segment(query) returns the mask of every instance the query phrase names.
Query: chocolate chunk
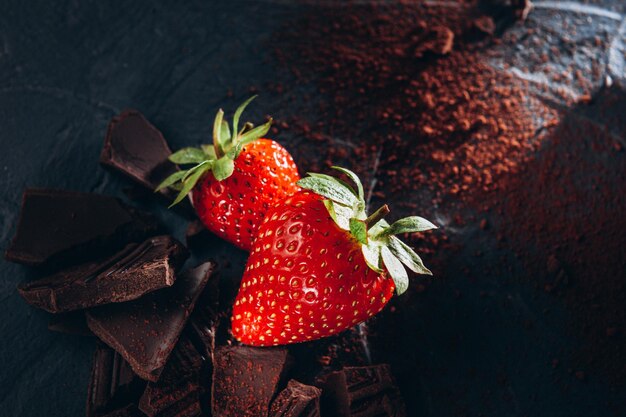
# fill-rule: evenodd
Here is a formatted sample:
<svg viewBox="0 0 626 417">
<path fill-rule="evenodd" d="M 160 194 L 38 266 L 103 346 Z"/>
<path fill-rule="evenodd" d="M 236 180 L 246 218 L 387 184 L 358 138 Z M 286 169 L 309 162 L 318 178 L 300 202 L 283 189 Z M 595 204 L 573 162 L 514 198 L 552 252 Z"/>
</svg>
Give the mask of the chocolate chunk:
<svg viewBox="0 0 626 417">
<path fill-rule="evenodd" d="M 212 392 L 212 414 L 216 416 L 229 417 L 227 416 L 248 417 L 264 416 L 268 414 L 270 404 L 288 367 L 288 351 L 283 348 L 259 348 L 244 346 L 225 346 L 217 348 L 214 354 Z"/>
<path fill-rule="evenodd" d="M 173 286 L 150 293 L 140 299 L 123 303 L 116 303 L 94 308 L 86 312 L 88 326 L 98 337 L 122 355 L 130 364 L 135 373 L 146 380 L 157 381 L 169 356 L 177 342 L 188 318 L 192 311 L 197 299 L 207 282 L 214 268 L 213 263 L 207 262 L 178 276 Z"/>
<path fill-rule="evenodd" d="M 407 416 L 403 400 L 394 380 L 388 365 L 381 365 L 358 367 L 347 367 L 340 371 L 329 374 L 321 385 L 322 391 L 321 405 L 322 415 L 334 415 L 340 417 L 383 417 L 387 416 L 392 417 Z"/>
<path fill-rule="evenodd" d="M 195 347 L 189 337 L 184 332 L 174 349 L 158 381 L 148 383 L 139 403 L 140 410 L 150 417 L 189 417 L 199 415 L 201 411 L 200 400 L 201 387 L 200 378 L 205 360 Z"/>
<path fill-rule="evenodd" d="M 197 306 L 189 320 L 188 327 L 188 332 L 191 338 L 199 349 L 203 356 L 209 359 L 209 363 L 212 363 L 214 351 L 218 338 L 218 333 L 223 333 L 224 327 L 230 328 L 230 316 L 224 312 L 218 312 L 219 304 L 219 276 L 208 283 L 197 304 Z M 226 342 L 226 337 L 221 337 L 220 341 Z"/>
<path fill-rule="evenodd" d="M 126 110 L 111 120 L 105 139 L 104 146 L 100 156 L 100 162 L 126 175 L 136 182 L 152 191 L 168 176 L 176 171 L 176 166 L 168 160 L 171 151 L 161 132 L 148 122 L 141 113 L 135 110 Z"/>
<path fill-rule="evenodd" d="M 149 292 L 173 285 L 175 278 L 175 270 L 184 263 L 188 256 L 186 248 L 170 236 L 156 236 L 148 239 L 140 244 L 130 244 L 120 252 L 100 262 L 92 262 L 68 269 L 48 277 L 20 285 L 18 289 L 20 294 L 29 304 L 53 313 L 66 312 L 110 303 L 134 300 Z"/>
<path fill-rule="evenodd" d="M 48 324 L 48 329 L 51 331 L 68 334 L 86 336 L 92 336 L 93 334 L 87 326 L 84 311 L 76 311 L 73 312 L 58 314 L 52 316 Z"/>
<path fill-rule="evenodd" d="M 116 198 L 94 194 L 44 189 L 27 189 L 23 196 L 21 211 L 16 233 L 4 257 L 10 261 L 35 266 L 47 263 L 61 264 L 76 263 L 97 257 L 120 249 L 130 241 L 140 241 L 156 232 L 157 224 L 152 216 L 129 207 Z"/>
<path fill-rule="evenodd" d="M 136 376 L 129 365 L 119 354 L 102 343 L 98 343 L 94 356 L 88 392 L 88 396 L 86 413 L 87 417 L 98 416 L 125 407 L 129 404 L 136 402 L 146 383 Z"/>
<path fill-rule="evenodd" d="M 319 405 L 320 401 L 321 390 L 315 387 L 303 384 L 295 380 L 290 380 L 287 386 L 276 398 L 272 404 L 269 415 L 273 417 L 320 417 L 320 409 Z"/>
</svg>

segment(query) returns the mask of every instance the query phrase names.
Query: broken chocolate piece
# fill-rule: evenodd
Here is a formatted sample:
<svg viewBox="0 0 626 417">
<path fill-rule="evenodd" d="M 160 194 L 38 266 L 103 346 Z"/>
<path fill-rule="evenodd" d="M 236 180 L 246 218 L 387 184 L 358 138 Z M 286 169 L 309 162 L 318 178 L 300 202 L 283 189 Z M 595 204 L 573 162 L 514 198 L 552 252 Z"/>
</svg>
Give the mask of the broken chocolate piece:
<svg viewBox="0 0 626 417">
<path fill-rule="evenodd" d="M 58 314 L 52 316 L 48 324 L 48 329 L 51 331 L 68 334 L 86 336 L 94 336 L 87 326 L 85 316 L 83 311 L 76 311 L 73 312 Z"/>
<path fill-rule="evenodd" d="M 126 175 L 136 182 L 153 191 L 163 180 L 176 171 L 176 166 L 168 160 L 171 151 L 162 134 L 150 123 L 145 118 L 141 113 L 135 110 L 125 110 L 119 115 L 114 117 L 109 125 L 100 158 L 100 162 Z"/>
<path fill-rule="evenodd" d="M 200 397 L 201 389 L 200 376 L 205 360 L 195 347 L 187 335 L 184 332 L 174 349 L 164 369 L 158 382 L 149 382 L 140 400 L 139 405 L 140 410 L 150 417 L 188 417 L 195 416 L 201 414 Z"/>
<path fill-rule="evenodd" d="M 175 278 L 175 270 L 184 263 L 189 254 L 185 247 L 169 235 L 149 238 L 140 244 L 130 244 L 120 252 L 100 262 L 92 262 L 71 268 L 50 276 L 18 286 L 19 293 L 29 304 L 53 313 L 66 312 L 111 303 L 134 300 L 149 292 L 173 285 Z"/>
<path fill-rule="evenodd" d="M 322 390 L 321 405 L 322 414 L 334 415 L 340 417 L 397 417 L 406 416 L 405 406 L 388 365 L 380 365 L 357 367 L 347 367 L 340 371 L 327 375 L 321 385 Z"/>
<path fill-rule="evenodd" d="M 98 343 L 94 356 L 88 392 L 88 396 L 86 413 L 88 417 L 95 417 L 126 406 L 137 401 L 145 385 L 143 381 L 134 374 L 129 365 L 119 354 L 102 343 Z"/>
<path fill-rule="evenodd" d="M 272 404 L 270 412 L 270 416 L 275 417 L 320 417 L 320 412 L 319 401 L 320 403 L 321 390 L 315 387 L 303 384 L 295 380 L 290 380 L 287 386 L 275 399 Z"/>
<path fill-rule="evenodd" d="M 283 348 L 258 348 L 246 346 L 225 346 L 217 348 L 214 355 L 212 393 L 212 415 L 226 417 L 249 417 L 264 416 L 268 414 L 270 404 L 288 367 L 288 351 Z"/>
<path fill-rule="evenodd" d="M 102 340 L 122 355 L 130 364 L 135 373 L 148 381 L 157 381 L 171 353 L 179 338 L 187 320 L 193 309 L 197 299 L 205 286 L 214 268 L 212 263 L 208 262 L 179 274 L 173 286 L 150 293 L 140 299 L 123 303 L 110 304 L 88 310 L 86 314 L 88 327 Z"/>
<path fill-rule="evenodd" d="M 35 266 L 50 263 L 61 264 L 76 263 L 101 256 L 120 249 L 130 241 L 140 241 L 156 232 L 158 226 L 153 216 L 139 211 L 124 204 L 116 198 L 96 194 L 44 189 L 27 189 L 23 196 L 21 211 L 16 233 L 4 257 L 10 261 Z"/>
</svg>

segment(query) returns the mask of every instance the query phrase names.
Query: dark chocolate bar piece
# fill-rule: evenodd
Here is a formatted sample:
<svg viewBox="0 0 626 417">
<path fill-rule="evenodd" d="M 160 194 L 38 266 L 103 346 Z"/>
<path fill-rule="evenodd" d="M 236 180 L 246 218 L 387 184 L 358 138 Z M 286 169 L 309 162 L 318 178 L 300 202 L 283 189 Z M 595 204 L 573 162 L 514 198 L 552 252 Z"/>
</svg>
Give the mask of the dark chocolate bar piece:
<svg viewBox="0 0 626 417">
<path fill-rule="evenodd" d="M 150 123 L 145 118 L 141 113 L 135 110 L 125 110 L 119 115 L 114 117 L 109 124 L 103 148 L 100 157 L 100 162 L 126 175 L 136 182 L 153 191 L 162 181 L 176 170 L 176 166 L 168 160 L 171 151 L 162 134 Z"/>
<path fill-rule="evenodd" d="M 140 410 L 150 417 L 191 417 L 201 414 L 200 397 L 201 388 L 200 377 L 205 361 L 185 332 L 184 332 L 172 353 L 158 381 L 148 383 L 139 403 Z"/>
<path fill-rule="evenodd" d="M 35 266 L 46 264 L 65 265 L 93 259 L 120 249 L 130 241 L 139 241 L 156 233 L 157 224 L 153 216 L 129 207 L 116 198 L 94 194 L 46 189 L 28 189 L 24 192 L 21 210 L 16 233 L 5 253 L 5 258 L 10 261 Z"/>
<path fill-rule="evenodd" d="M 321 410 L 323 415 L 334 415 L 340 417 L 401 417 L 406 416 L 405 406 L 399 390 L 396 385 L 389 366 L 385 364 L 371 366 L 355 367 L 347 367 L 338 372 L 334 372 L 326 376 L 322 385 Z"/>
<path fill-rule="evenodd" d="M 274 417 L 320 417 L 320 402 L 321 390 L 315 387 L 303 384 L 295 380 L 290 380 L 285 388 L 276 398 L 272 403 L 269 416 Z"/>
<path fill-rule="evenodd" d="M 173 349 L 176 344 L 200 294 L 207 282 L 214 268 L 213 263 L 207 262 L 193 269 L 188 270 L 178 275 L 174 285 L 148 294 L 137 300 L 121 303 L 109 304 L 88 310 L 86 314 L 88 326 L 98 337 L 122 355 L 130 364 L 135 373 L 148 381 L 157 381 Z"/>
<path fill-rule="evenodd" d="M 268 414 L 270 403 L 286 373 L 289 364 L 287 350 L 283 348 L 258 348 L 246 346 L 223 346 L 216 349 L 214 355 L 211 402 L 213 415 L 224 417 L 249 417 L 264 416 Z"/>
<path fill-rule="evenodd" d="M 52 315 L 48 324 L 48 329 L 51 331 L 68 334 L 86 336 L 94 336 L 87 326 L 84 311 L 76 311 L 72 312 Z"/>
<path fill-rule="evenodd" d="M 47 277 L 18 286 L 19 293 L 28 303 L 52 313 L 60 313 L 92 307 L 104 304 L 134 300 L 149 292 L 173 285 L 175 278 L 175 271 L 182 265 L 189 255 L 185 247 L 171 236 L 159 236 L 150 238 L 139 244 L 132 243 L 118 253 L 100 262 L 92 262 L 68 269 Z"/>
<path fill-rule="evenodd" d="M 137 401 L 146 383 L 133 373 L 129 364 L 116 352 L 104 344 L 99 342 L 95 351 L 88 390 L 88 396 L 86 412 L 87 417 L 93 417 L 102 415 L 124 407 Z"/>
</svg>

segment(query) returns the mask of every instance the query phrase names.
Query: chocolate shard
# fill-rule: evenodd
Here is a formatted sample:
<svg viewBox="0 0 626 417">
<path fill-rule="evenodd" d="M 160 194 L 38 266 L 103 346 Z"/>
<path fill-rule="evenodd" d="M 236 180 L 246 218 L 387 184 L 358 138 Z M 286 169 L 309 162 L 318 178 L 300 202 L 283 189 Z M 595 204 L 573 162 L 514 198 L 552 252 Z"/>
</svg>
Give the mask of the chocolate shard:
<svg viewBox="0 0 626 417">
<path fill-rule="evenodd" d="M 22 205 L 16 233 L 5 253 L 5 260 L 35 266 L 46 264 L 53 264 L 59 266 L 93 259 L 120 249 L 130 241 L 140 241 L 156 233 L 158 227 L 154 217 L 126 205 L 116 198 L 94 194 L 46 189 L 28 189 L 23 193 Z"/>
<path fill-rule="evenodd" d="M 77 311 L 73 312 L 58 314 L 52 316 L 48 324 L 48 329 L 51 331 L 68 334 L 86 336 L 94 336 L 87 326 L 84 311 Z"/>
<path fill-rule="evenodd" d="M 175 278 L 175 271 L 182 265 L 189 255 L 185 247 L 169 235 L 149 238 L 140 244 L 129 244 L 120 252 L 99 262 L 92 262 L 68 269 L 47 277 L 18 286 L 19 293 L 28 303 L 52 313 L 61 313 L 112 303 L 134 300 L 149 292 L 173 285 Z"/>
<path fill-rule="evenodd" d="M 101 164 L 112 168 L 129 177 L 136 182 L 152 191 L 167 177 L 177 170 L 176 166 L 167 159 L 172 153 L 161 132 L 150 123 L 146 119 L 141 113 L 135 110 L 125 110 L 120 115 L 113 117 L 109 125 L 100 157 Z"/>
<path fill-rule="evenodd" d="M 388 364 L 358 367 L 347 367 L 339 371 L 327 375 L 321 384 L 322 391 L 321 404 L 322 415 L 334 415 L 340 417 L 401 417 L 406 416 L 405 406 L 399 390 L 396 385 Z"/>
<path fill-rule="evenodd" d="M 188 336 L 184 332 L 174 349 L 158 381 L 148 383 L 139 403 L 140 410 L 150 417 L 193 417 L 201 414 L 200 395 L 202 390 L 200 378 L 205 361 Z"/>
<path fill-rule="evenodd" d="M 320 417 L 320 402 L 321 390 L 315 387 L 303 384 L 295 380 L 290 380 L 285 388 L 276 398 L 272 403 L 269 416 L 274 417 Z"/>
<path fill-rule="evenodd" d="M 219 312 L 219 276 L 208 283 L 197 304 L 197 306 L 189 320 L 188 327 L 188 333 L 191 339 L 195 344 L 202 355 L 209 360 L 209 365 L 212 364 L 215 347 L 219 341 L 225 342 L 225 338 L 218 338 L 218 334 L 225 327 L 230 327 L 230 316 L 224 312 Z"/>
<path fill-rule="evenodd" d="M 232 416 L 241 417 L 252 417 L 268 415 L 270 403 L 286 373 L 289 365 L 287 349 L 281 348 L 258 348 L 246 346 L 222 346 L 217 348 L 214 355 L 211 403 L 212 415 L 224 417 Z"/>
<path fill-rule="evenodd" d="M 173 286 L 150 293 L 137 300 L 121 303 L 109 304 L 88 310 L 86 314 L 88 326 L 98 337 L 122 355 L 130 364 L 132 368 L 141 378 L 151 381 L 157 381 L 173 349 L 176 344 L 200 294 L 205 286 L 214 268 L 213 263 L 207 262 L 184 272 L 178 276 Z"/>
<path fill-rule="evenodd" d="M 130 366 L 119 354 L 102 343 L 98 343 L 94 356 L 88 391 L 88 395 L 86 413 L 87 417 L 94 417 L 114 411 L 136 402 L 146 383 L 133 373 Z"/>
</svg>

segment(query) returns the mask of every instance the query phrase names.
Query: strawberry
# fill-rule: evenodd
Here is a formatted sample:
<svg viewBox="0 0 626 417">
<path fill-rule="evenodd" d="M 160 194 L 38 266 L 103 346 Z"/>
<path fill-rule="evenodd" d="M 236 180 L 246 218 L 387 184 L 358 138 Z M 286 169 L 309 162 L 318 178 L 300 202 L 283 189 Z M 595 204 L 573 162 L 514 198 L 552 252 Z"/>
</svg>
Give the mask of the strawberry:
<svg viewBox="0 0 626 417">
<path fill-rule="evenodd" d="M 194 164 L 192 168 L 174 173 L 158 186 L 157 191 L 169 186 L 176 189 L 180 192 L 172 204 L 178 204 L 190 191 L 194 208 L 203 224 L 215 234 L 245 250 L 250 251 L 260 223 L 270 206 L 299 189 L 296 183 L 300 178 L 295 163 L 286 149 L 272 140 L 260 138 L 269 131 L 272 120 L 255 128 L 248 122 L 238 131 L 239 119 L 244 109 L 255 97 L 255 95 L 242 104 L 234 114 L 232 136 L 228 125 L 223 119 L 224 113 L 220 108 L 215 119 L 213 131 L 213 145 L 203 145 L 199 148 L 184 148 L 171 155 L 169 159 L 176 164 Z"/>
<path fill-rule="evenodd" d="M 380 311 L 394 294 L 402 294 L 408 288 L 408 276 L 403 264 L 417 273 L 432 275 L 415 252 L 394 235 L 403 233 L 425 231 L 436 227 L 424 218 L 415 216 L 404 218 L 390 225 L 382 218 L 390 211 L 385 205 L 368 217 L 365 212 L 363 188 L 357 176 L 349 170 L 335 167 L 356 183 L 357 191 L 345 182 L 327 175 L 313 174 L 299 181 L 298 185 L 304 189 L 285 199 L 270 209 L 262 222 L 245 269 L 241 284 L 233 309 L 231 326 L 234 336 L 241 342 L 252 345 L 265 346 L 303 342 L 336 334 L 366 320 Z"/>
</svg>

